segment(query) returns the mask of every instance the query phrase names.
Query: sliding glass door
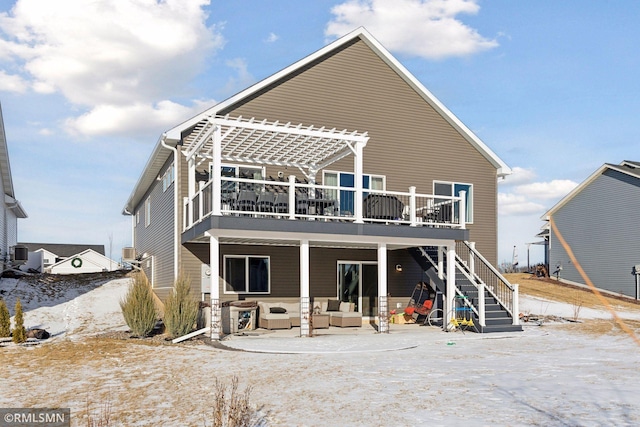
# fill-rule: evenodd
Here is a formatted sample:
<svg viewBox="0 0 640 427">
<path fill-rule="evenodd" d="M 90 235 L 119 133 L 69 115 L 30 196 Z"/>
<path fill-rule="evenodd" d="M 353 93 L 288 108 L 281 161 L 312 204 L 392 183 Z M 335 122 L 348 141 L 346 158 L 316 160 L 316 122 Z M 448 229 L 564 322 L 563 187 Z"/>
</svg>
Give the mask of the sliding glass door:
<svg viewBox="0 0 640 427">
<path fill-rule="evenodd" d="M 344 302 L 354 303 L 355 307 L 355 311 L 361 312 L 363 316 L 375 316 L 377 313 L 377 299 L 378 295 L 377 291 L 378 287 L 377 263 L 373 262 L 347 261 L 338 261 L 338 289 L 339 299 Z"/>
</svg>

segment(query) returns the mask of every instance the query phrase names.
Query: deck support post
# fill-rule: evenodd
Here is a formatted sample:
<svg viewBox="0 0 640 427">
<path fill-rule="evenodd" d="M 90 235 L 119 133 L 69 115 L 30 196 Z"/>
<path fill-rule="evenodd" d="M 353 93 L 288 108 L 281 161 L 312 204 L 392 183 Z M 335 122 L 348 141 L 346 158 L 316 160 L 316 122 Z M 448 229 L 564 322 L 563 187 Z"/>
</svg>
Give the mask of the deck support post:
<svg viewBox="0 0 640 427">
<path fill-rule="evenodd" d="M 300 240 L 300 337 L 306 337 L 310 336 L 310 321 L 309 323 L 310 315 L 310 303 L 309 299 L 310 294 L 309 273 L 310 262 L 309 261 L 309 239 Z"/>
<path fill-rule="evenodd" d="M 219 241 L 217 237 L 210 235 L 209 237 L 210 255 L 210 269 L 211 273 L 210 277 L 211 283 L 210 295 L 211 315 L 211 326 L 210 331 L 211 335 L 211 339 L 218 340 L 220 339 L 222 334 L 221 311 L 219 283 L 219 258 L 220 254 Z"/>
<path fill-rule="evenodd" d="M 379 327 L 378 332 L 383 333 L 389 333 L 389 325 L 388 316 L 389 314 L 387 292 L 388 288 L 387 277 L 387 247 L 386 243 L 378 243 L 377 255 L 378 265 L 378 317 Z"/>
</svg>

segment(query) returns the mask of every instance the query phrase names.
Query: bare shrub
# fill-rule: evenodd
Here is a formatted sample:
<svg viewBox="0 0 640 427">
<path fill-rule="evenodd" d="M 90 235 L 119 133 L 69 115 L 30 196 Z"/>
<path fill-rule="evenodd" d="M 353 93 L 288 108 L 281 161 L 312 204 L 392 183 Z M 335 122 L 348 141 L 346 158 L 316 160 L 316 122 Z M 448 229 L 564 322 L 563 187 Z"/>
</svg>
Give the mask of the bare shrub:
<svg viewBox="0 0 640 427">
<path fill-rule="evenodd" d="M 213 405 L 212 422 L 212 427 L 243 427 L 260 424 L 260 420 L 253 420 L 253 416 L 254 412 L 251 408 L 250 402 L 251 386 L 247 386 L 243 392 L 239 392 L 238 387 L 238 379 L 235 375 L 232 379 L 229 393 L 227 393 L 227 386 L 216 379 Z"/>
<path fill-rule="evenodd" d="M 181 277 L 176 280 L 173 292 L 170 295 L 165 302 L 164 313 L 164 323 L 166 331 L 171 338 L 183 336 L 192 331 L 197 320 L 199 309 L 199 301 L 194 298 L 191 293 L 191 283 L 189 279 L 185 277 Z"/>
<path fill-rule="evenodd" d="M 573 316 L 572 320 L 574 321 L 578 321 L 580 312 L 583 305 L 582 301 L 581 296 L 578 292 L 574 292 L 571 298 L 571 304 Z"/>
<path fill-rule="evenodd" d="M 0 338 L 5 337 L 9 337 L 11 333 L 10 326 L 10 314 L 5 302 L 3 299 L 0 299 Z"/>
<path fill-rule="evenodd" d="M 90 402 L 87 398 L 86 408 L 87 416 L 87 427 L 107 427 L 110 425 L 111 413 L 112 405 L 110 400 L 100 405 L 99 413 L 97 415 L 92 412 L 90 406 Z"/>
<path fill-rule="evenodd" d="M 125 320 L 131 331 L 134 336 L 145 337 L 149 335 L 154 328 L 157 320 L 157 312 L 150 285 L 144 273 L 136 273 L 133 278 L 133 282 L 124 298 L 120 302 L 120 306 Z"/>
<path fill-rule="evenodd" d="M 12 332 L 12 339 L 14 343 L 24 343 L 26 340 L 26 331 L 24 325 L 24 320 L 22 306 L 19 298 L 17 297 L 15 307 L 14 324 L 15 326 Z"/>
</svg>

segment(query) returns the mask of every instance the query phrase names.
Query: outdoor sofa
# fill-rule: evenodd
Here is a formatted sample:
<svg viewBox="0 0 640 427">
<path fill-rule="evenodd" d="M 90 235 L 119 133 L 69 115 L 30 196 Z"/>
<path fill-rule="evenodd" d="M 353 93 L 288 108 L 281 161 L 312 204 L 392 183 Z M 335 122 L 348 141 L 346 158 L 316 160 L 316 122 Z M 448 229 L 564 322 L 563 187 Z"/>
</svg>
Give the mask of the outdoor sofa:
<svg viewBox="0 0 640 427">
<path fill-rule="evenodd" d="M 298 302 L 291 303 L 279 302 L 259 302 L 259 327 L 267 329 L 289 329 L 293 326 L 300 326 L 300 310 Z"/>
<path fill-rule="evenodd" d="M 314 301 L 312 309 L 314 313 L 318 312 L 330 316 L 329 322 L 331 326 L 344 327 L 362 327 L 362 314 L 355 311 L 355 303 L 343 302 L 336 300 L 329 299 L 327 300 Z"/>
</svg>

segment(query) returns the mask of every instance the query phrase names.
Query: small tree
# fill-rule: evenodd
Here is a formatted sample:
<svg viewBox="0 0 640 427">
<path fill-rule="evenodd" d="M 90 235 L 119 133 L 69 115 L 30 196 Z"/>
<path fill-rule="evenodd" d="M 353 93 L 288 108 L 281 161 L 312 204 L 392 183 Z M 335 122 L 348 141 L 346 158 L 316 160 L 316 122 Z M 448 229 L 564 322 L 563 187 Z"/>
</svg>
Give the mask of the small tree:
<svg viewBox="0 0 640 427">
<path fill-rule="evenodd" d="M 12 332 L 12 338 L 13 342 L 18 344 L 26 341 L 26 331 L 24 325 L 24 321 L 22 307 L 21 303 L 19 298 L 16 299 L 14 321 L 15 327 Z"/>
<path fill-rule="evenodd" d="M 125 320 L 131 331 L 134 336 L 145 337 L 149 335 L 154 328 L 157 320 L 157 312 L 150 285 L 144 273 L 135 273 L 132 284 L 124 298 L 120 302 L 120 306 Z"/>
<path fill-rule="evenodd" d="M 5 302 L 3 299 L 0 299 L 0 337 L 8 337 L 11 335 L 10 324 L 10 314 Z"/>
<path fill-rule="evenodd" d="M 191 294 L 191 281 L 187 278 L 182 276 L 175 281 L 174 290 L 165 302 L 164 313 L 165 311 L 164 322 L 168 335 L 172 338 L 180 337 L 187 334 L 193 330 L 193 327 L 197 320 L 199 308 L 199 303 Z"/>
</svg>

